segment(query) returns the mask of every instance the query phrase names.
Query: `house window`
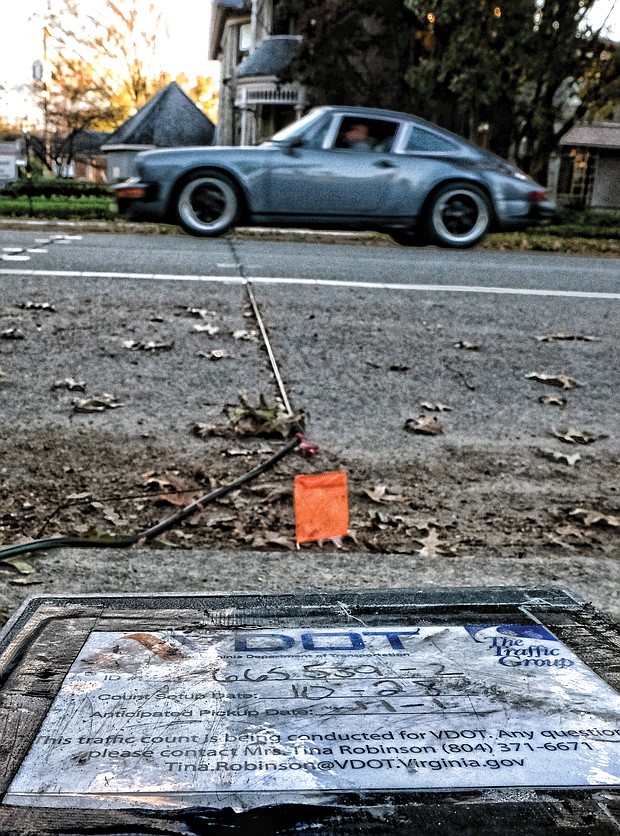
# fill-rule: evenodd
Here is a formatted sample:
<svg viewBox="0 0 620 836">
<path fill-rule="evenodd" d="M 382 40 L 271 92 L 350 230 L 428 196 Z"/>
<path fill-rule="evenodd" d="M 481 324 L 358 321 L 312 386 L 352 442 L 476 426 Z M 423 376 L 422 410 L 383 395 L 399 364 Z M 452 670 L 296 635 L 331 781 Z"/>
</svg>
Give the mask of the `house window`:
<svg viewBox="0 0 620 836">
<path fill-rule="evenodd" d="M 249 53 L 251 46 L 251 23 L 247 23 L 243 24 L 239 27 L 239 52 L 242 54 Z"/>
</svg>

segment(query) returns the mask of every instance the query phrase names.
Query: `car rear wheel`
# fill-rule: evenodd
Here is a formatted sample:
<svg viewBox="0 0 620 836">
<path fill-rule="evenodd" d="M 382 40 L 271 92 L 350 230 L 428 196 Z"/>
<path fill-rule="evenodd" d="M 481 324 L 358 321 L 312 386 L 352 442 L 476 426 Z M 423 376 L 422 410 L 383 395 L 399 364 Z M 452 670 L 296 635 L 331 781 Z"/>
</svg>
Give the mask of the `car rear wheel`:
<svg viewBox="0 0 620 836">
<path fill-rule="evenodd" d="M 491 210 L 489 201 L 484 192 L 473 184 L 463 183 L 451 183 L 440 189 L 433 197 L 428 209 L 426 224 L 426 231 L 431 241 L 443 247 L 460 248 L 472 247 L 481 241 L 487 233 L 491 223 Z"/>
<path fill-rule="evenodd" d="M 214 172 L 192 175 L 183 183 L 176 199 L 176 212 L 179 223 L 188 233 L 198 236 L 213 237 L 225 234 L 235 223 L 239 214 L 239 200 L 237 188 L 229 178 L 222 174 Z"/>
</svg>

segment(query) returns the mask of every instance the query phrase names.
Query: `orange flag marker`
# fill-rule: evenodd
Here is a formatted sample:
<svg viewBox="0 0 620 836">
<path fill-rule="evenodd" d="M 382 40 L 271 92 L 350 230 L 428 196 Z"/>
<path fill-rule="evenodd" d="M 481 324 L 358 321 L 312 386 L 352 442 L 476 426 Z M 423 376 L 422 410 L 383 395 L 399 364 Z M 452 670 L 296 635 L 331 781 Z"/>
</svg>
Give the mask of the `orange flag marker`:
<svg viewBox="0 0 620 836">
<path fill-rule="evenodd" d="M 296 539 L 297 543 L 328 539 L 346 535 L 349 527 L 347 481 L 345 472 L 333 472 L 322 474 L 296 476 L 294 482 L 294 500 L 296 523 Z"/>
</svg>

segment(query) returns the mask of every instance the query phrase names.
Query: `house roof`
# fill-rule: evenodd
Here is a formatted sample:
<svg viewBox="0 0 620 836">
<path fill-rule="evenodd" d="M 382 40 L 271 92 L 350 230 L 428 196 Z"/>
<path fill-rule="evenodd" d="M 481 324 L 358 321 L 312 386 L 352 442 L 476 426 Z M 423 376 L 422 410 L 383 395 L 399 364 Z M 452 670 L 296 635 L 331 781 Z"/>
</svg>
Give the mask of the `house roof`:
<svg viewBox="0 0 620 836">
<path fill-rule="evenodd" d="M 284 35 L 286 36 L 272 36 L 262 41 L 251 54 L 237 66 L 237 78 L 263 76 L 278 76 L 291 62 L 295 56 L 301 40 L 300 36 Z"/>
<path fill-rule="evenodd" d="M 620 150 L 620 122 L 594 122 L 590 124 L 583 124 L 577 125 L 572 128 L 560 139 L 560 146 L 582 146 L 600 148 L 616 149 Z"/>
<path fill-rule="evenodd" d="M 184 92 L 176 82 L 171 82 L 117 129 L 109 138 L 101 150 L 108 151 L 127 146 L 178 147 L 197 145 L 207 145 L 212 144 L 215 128 L 211 121 Z"/>
</svg>

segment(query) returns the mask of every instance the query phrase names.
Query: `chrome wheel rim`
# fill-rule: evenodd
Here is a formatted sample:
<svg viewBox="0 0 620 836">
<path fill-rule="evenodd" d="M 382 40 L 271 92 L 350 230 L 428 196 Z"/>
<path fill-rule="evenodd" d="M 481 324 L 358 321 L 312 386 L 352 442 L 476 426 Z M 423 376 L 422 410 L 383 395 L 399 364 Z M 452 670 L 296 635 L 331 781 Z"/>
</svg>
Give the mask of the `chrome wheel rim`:
<svg viewBox="0 0 620 836">
<path fill-rule="evenodd" d="M 445 192 L 435 204 L 433 211 L 433 224 L 439 235 L 446 240 L 453 243 L 466 244 L 475 240 L 486 232 L 490 219 L 488 206 L 482 195 L 468 189 L 456 188 Z"/>
<path fill-rule="evenodd" d="M 179 215 L 186 225 L 199 231 L 212 232 L 225 228 L 233 222 L 236 212 L 236 196 L 232 187 L 227 182 L 215 177 L 200 177 L 191 181 L 183 188 L 178 201 L 178 209 Z"/>
</svg>

